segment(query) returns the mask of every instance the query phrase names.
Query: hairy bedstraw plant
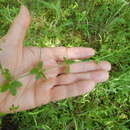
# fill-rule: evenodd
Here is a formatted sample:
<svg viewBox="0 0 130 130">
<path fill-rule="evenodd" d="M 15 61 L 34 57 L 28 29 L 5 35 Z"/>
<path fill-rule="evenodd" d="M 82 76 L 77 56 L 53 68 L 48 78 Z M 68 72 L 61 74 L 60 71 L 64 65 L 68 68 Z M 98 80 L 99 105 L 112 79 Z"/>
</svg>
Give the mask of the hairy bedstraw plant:
<svg viewBox="0 0 130 130">
<path fill-rule="evenodd" d="M 43 63 L 44 62 L 40 61 L 35 65 L 36 66 L 32 68 L 30 72 L 29 72 L 25 75 L 23 75 L 17 78 L 14 78 L 10 72 L 9 69 L 4 68 L 0 63 L 0 72 L 4 78 L 5 82 L 1 85 L 0 86 L 0 92 L 10 91 L 10 92 L 14 97 L 17 93 L 17 88 L 21 87 L 22 85 L 23 84 L 19 81 L 18 80 L 18 79 L 25 77 L 29 75 L 35 75 L 35 79 L 38 80 L 42 78 L 45 78 L 46 81 L 48 79 L 45 74 L 46 69 L 43 67 Z M 69 73 L 70 69 L 69 71 L 69 64 L 71 64 L 75 61 L 70 60 L 65 57 L 64 56 L 64 60 L 63 64 L 67 67 L 66 68 L 65 72 L 68 73 Z"/>
<path fill-rule="evenodd" d="M 110 79 L 106 82 L 98 85 L 95 90 L 91 93 L 78 97 L 74 98 L 70 98 L 56 103 L 50 103 L 41 107 L 39 107 L 33 110 L 16 113 L 10 120 L 15 120 L 15 122 L 19 122 L 19 130 L 30 130 L 43 129 L 48 130 L 73 129 L 82 130 L 86 129 L 91 130 L 95 129 L 102 130 L 128 130 L 130 127 L 130 95 L 129 97 L 130 89 L 130 21 L 130 11 L 129 0 L 61 0 L 61 5 L 58 7 L 61 11 L 60 15 L 56 14 L 56 10 L 52 7 L 47 7 L 52 5 L 56 6 L 56 3 L 60 0 L 19 0 L 24 2 L 28 7 L 33 17 L 31 26 L 26 40 L 24 44 L 29 45 L 28 46 L 49 47 L 65 46 L 66 47 L 90 47 L 94 48 L 97 52 L 95 56 L 89 59 L 82 60 L 82 61 L 97 60 L 95 61 L 108 60 L 112 65 L 112 70 L 110 74 Z M 19 8 L 19 4 L 14 0 L 0 0 L 0 38 L 4 35 L 8 29 L 10 23 L 14 18 L 17 13 Z M 43 3 L 46 2 L 47 4 Z"/>
<path fill-rule="evenodd" d="M 73 61 L 69 59 L 66 57 L 64 57 L 63 65 L 65 66 L 65 73 L 69 73 L 70 71 L 70 67 L 68 66 L 76 61 Z"/>
<path fill-rule="evenodd" d="M 31 74 L 35 75 L 35 79 L 38 80 L 43 77 L 47 80 L 47 78 L 45 74 L 43 73 L 46 71 L 43 67 L 43 62 L 41 61 L 39 61 L 37 65 L 33 68 L 32 69 L 30 72 L 30 74 Z"/>
<path fill-rule="evenodd" d="M 14 106 L 14 103 L 9 109 L 11 110 L 9 111 L 16 112 L 17 109 L 19 109 L 19 106 Z"/>
<path fill-rule="evenodd" d="M 0 92 L 10 91 L 10 92 L 14 97 L 17 93 L 17 88 L 21 87 L 22 85 L 23 84 L 19 81 L 17 80 L 19 79 L 29 75 L 30 74 L 31 76 L 31 74 L 35 75 L 35 79 L 38 80 L 43 77 L 47 80 L 47 78 L 44 73 L 45 71 L 45 69 L 43 69 L 43 62 L 39 61 L 37 65 L 33 68 L 32 69 L 28 74 L 17 78 L 17 79 L 13 77 L 9 70 L 10 69 L 3 68 L 3 67 L 0 63 L 0 72 L 2 75 L 5 81 L 4 82 L 1 86 L 0 84 Z"/>
<path fill-rule="evenodd" d="M 0 71 L 5 80 L 4 84 L 0 85 L 0 92 L 10 91 L 13 96 L 15 96 L 17 92 L 17 88 L 21 87 L 22 85 L 22 83 L 13 77 L 8 69 L 2 67 L 1 63 L 0 65 Z"/>
</svg>

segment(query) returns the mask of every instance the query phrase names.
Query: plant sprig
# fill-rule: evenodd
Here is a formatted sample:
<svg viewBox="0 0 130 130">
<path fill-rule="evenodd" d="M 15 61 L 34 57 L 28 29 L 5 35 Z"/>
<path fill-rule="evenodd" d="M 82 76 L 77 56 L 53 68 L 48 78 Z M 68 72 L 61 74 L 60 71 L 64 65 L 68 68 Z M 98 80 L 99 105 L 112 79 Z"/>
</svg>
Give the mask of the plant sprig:
<svg viewBox="0 0 130 130">
<path fill-rule="evenodd" d="M 32 69 L 30 72 L 30 74 L 31 74 L 35 75 L 35 79 L 38 80 L 43 77 L 47 80 L 47 76 L 46 78 L 45 71 L 46 71 L 43 67 L 43 62 L 41 61 L 39 61 L 37 65 L 33 68 Z"/>
<path fill-rule="evenodd" d="M 65 73 L 69 73 L 70 71 L 70 66 L 69 65 L 74 63 L 74 61 L 69 59 L 66 57 L 64 57 L 63 66 L 64 64 L 66 68 L 65 69 Z"/>
<path fill-rule="evenodd" d="M 22 85 L 23 84 L 19 81 L 17 80 L 20 78 L 15 79 L 10 72 L 9 69 L 3 68 L 1 64 L 0 65 L 0 72 L 4 78 L 5 80 L 4 84 L 0 85 L 0 92 L 3 92 L 10 91 L 10 93 L 14 96 L 16 96 L 17 92 L 17 88 L 20 88 Z M 43 62 L 41 61 L 39 61 L 34 68 L 32 68 L 30 72 L 26 75 L 24 76 L 20 76 L 23 77 L 30 75 L 28 74 L 33 75 L 35 75 L 35 79 L 38 80 L 43 77 L 47 80 L 47 78 L 45 74 L 45 70 L 46 71 L 43 66 Z M 64 60 L 63 64 L 67 67 L 66 68 L 65 72 L 68 73 L 70 72 L 69 64 L 71 64 L 75 62 L 71 60 L 70 60 L 65 57 L 64 56 Z"/>
<path fill-rule="evenodd" d="M 15 106 L 13 103 L 12 105 L 9 109 L 10 111 L 15 112 L 17 112 L 15 111 L 19 109 L 19 106 Z"/>
<path fill-rule="evenodd" d="M 13 96 L 15 96 L 17 92 L 17 88 L 21 87 L 22 85 L 23 84 L 19 81 L 15 79 L 14 78 L 11 74 L 9 70 L 5 68 L 4 69 L 0 63 L 0 71 L 3 76 L 5 80 L 4 84 L 0 85 L 0 92 L 10 91 Z"/>
<path fill-rule="evenodd" d="M 21 87 L 22 85 L 22 83 L 13 77 L 10 72 L 9 69 L 3 68 L 1 64 L 0 65 L 0 72 L 4 78 L 5 80 L 4 84 L 0 85 L 0 92 L 10 91 L 10 92 L 14 97 L 17 93 L 17 88 Z M 45 69 L 43 67 L 43 62 L 41 61 L 39 61 L 37 65 L 33 68 L 32 67 L 31 71 L 28 73 L 31 74 L 35 75 L 35 79 L 38 80 L 43 77 L 47 80 L 47 78 L 45 74 L 43 73 L 45 73 Z M 25 76 L 27 76 L 26 74 Z"/>
</svg>

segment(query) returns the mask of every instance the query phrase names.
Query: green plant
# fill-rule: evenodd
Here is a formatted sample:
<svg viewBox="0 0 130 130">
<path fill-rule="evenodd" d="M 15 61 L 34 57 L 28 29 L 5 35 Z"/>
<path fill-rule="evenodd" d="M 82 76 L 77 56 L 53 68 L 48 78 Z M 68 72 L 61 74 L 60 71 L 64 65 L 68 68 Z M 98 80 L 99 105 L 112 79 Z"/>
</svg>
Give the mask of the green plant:
<svg viewBox="0 0 130 130">
<path fill-rule="evenodd" d="M 55 47 L 59 46 L 72 47 L 80 46 L 87 47 L 91 47 L 95 49 L 97 53 L 93 59 L 99 61 L 104 60 L 108 60 L 112 65 L 112 70 L 110 76 L 110 80 L 97 86 L 95 90 L 91 94 L 86 94 L 82 96 L 48 104 L 32 110 L 30 111 L 17 112 L 11 120 L 15 120 L 19 122 L 19 130 L 23 130 L 27 129 L 34 130 L 38 129 L 53 130 L 60 130 L 73 129 L 82 130 L 86 129 L 91 130 L 95 129 L 99 130 L 103 129 L 108 130 L 129 130 L 130 125 L 130 108 L 129 110 L 130 98 L 129 94 L 130 92 L 130 11 L 129 0 L 61 0 L 60 10 L 61 12 L 58 19 L 55 9 L 49 8 L 39 0 L 30 0 L 29 2 L 31 3 L 28 7 L 32 13 L 32 23 L 24 44 L 29 46 L 48 47 Z M 8 29 L 10 23 L 18 12 L 19 8 L 18 3 L 14 0 L 0 0 L 0 38 L 4 35 Z M 59 0 L 44 0 L 45 2 L 53 4 Z M 28 6 L 28 0 L 23 0 Z"/>
<path fill-rule="evenodd" d="M 12 76 L 9 70 L 2 67 L 1 63 L 0 65 L 0 69 L 1 73 L 5 80 L 4 84 L 0 85 L 0 92 L 10 91 L 10 93 L 14 96 L 15 96 L 17 92 L 17 88 L 21 87 L 22 85 L 22 83 L 20 82 Z"/>
<path fill-rule="evenodd" d="M 29 75 L 35 75 L 35 79 L 38 80 L 41 78 L 45 78 L 47 81 L 47 78 L 45 74 L 46 69 L 44 68 L 43 67 L 43 63 L 44 62 L 40 61 L 35 65 L 36 66 L 32 68 L 30 72 L 29 72 L 25 75 L 19 76 L 21 77 L 14 78 L 11 74 L 9 70 L 10 69 L 3 68 L 3 67 L 0 63 L 0 72 L 2 75 L 5 81 L 4 82 L 1 86 L 0 84 L 0 92 L 10 91 L 10 92 L 14 97 L 17 93 L 17 88 L 21 87 L 22 85 L 23 84 L 19 81 L 17 80 L 19 79 Z M 69 73 L 69 64 L 73 63 L 73 61 L 69 60 L 66 58 L 64 58 L 64 62 L 63 63 L 66 67 L 66 72 Z"/>
<path fill-rule="evenodd" d="M 35 75 L 35 79 L 38 80 L 43 77 L 46 79 L 47 79 L 47 78 L 44 73 L 45 71 L 45 69 L 43 69 L 43 62 L 39 61 L 35 67 L 33 68 L 32 69 L 29 73 L 28 71 L 28 74 L 18 77 L 17 78 L 17 79 L 12 76 L 9 70 L 10 69 L 3 68 L 3 67 L 0 63 L 0 70 L 1 74 L 3 77 L 5 81 L 4 82 L 1 86 L 0 84 L 0 92 L 10 91 L 10 92 L 14 97 L 17 93 L 17 88 L 21 87 L 22 85 L 23 84 L 19 81 L 17 80 L 20 79 L 22 77 L 29 76 L 27 75 L 31 74 Z"/>
<path fill-rule="evenodd" d="M 38 80 L 43 77 L 47 80 L 47 78 L 45 74 L 43 73 L 46 71 L 43 67 L 43 62 L 41 61 L 39 61 L 37 65 L 33 68 L 32 69 L 30 72 L 30 74 L 31 74 L 35 75 L 35 79 Z"/>
<path fill-rule="evenodd" d="M 19 107 L 20 106 L 16 106 L 12 105 L 10 108 L 11 113 L 12 112 L 16 112 L 16 111 Z"/>
</svg>

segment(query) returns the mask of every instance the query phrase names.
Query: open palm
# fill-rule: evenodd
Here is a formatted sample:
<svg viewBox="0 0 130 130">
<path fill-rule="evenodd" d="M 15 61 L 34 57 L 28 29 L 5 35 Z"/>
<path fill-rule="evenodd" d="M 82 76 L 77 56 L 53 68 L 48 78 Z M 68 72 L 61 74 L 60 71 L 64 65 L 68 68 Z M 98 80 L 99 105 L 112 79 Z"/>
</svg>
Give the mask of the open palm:
<svg viewBox="0 0 130 130">
<path fill-rule="evenodd" d="M 88 58 L 94 55 L 94 50 L 90 48 L 86 48 L 80 47 L 76 48 L 67 48 L 63 47 L 51 48 L 42 48 L 42 49 L 35 47 L 23 47 L 23 41 L 30 22 L 30 16 L 28 10 L 23 6 L 22 6 L 19 14 L 14 21 L 6 36 L 3 37 L 0 42 L 0 47 L 3 51 L 0 51 L 0 64 L 5 67 L 9 69 L 12 75 L 16 78 L 22 76 L 19 80 L 22 84 L 22 87 L 18 88 L 16 96 L 12 96 L 10 92 L 8 91 L 0 94 L 0 112 L 4 112 L 9 113 L 11 105 L 19 106 L 18 111 L 34 108 L 41 105 L 46 104 L 51 101 L 55 101 L 69 97 L 76 96 L 83 94 L 92 90 L 98 82 L 103 82 L 107 80 L 109 76 L 108 72 L 111 67 L 110 63 L 104 61 L 98 64 L 93 61 L 90 62 L 76 63 L 69 65 L 69 73 L 65 73 L 67 66 L 63 64 L 59 64 L 59 62 L 62 63 L 65 57 L 75 60 L 78 59 Z M 40 61 L 42 61 L 45 70 L 45 74 L 47 78 L 47 80 L 43 77 L 38 80 L 35 79 L 35 75 L 31 75 L 23 76 L 21 75 L 25 75 Z M 0 76 L 0 84 L 4 83 L 4 80 L 1 74 Z"/>
</svg>

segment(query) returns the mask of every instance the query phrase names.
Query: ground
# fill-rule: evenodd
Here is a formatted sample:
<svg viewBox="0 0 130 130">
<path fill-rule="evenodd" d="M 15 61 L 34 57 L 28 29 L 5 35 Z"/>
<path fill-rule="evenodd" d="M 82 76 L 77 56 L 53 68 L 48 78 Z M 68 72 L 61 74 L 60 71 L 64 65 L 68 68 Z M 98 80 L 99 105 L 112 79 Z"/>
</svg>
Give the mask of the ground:
<svg viewBox="0 0 130 130">
<path fill-rule="evenodd" d="M 16 122 L 14 123 L 19 124 L 18 130 L 64 130 L 126 130 L 130 129 L 130 59 L 130 5 L 129 0 L 22 0 L 0 0 L 0 37 L 2 37 L 7 31 L 12 21 L 18 12 L 20 4 L 23 3 L 28 7 L 31 13 L 32 17 L 32 22 L 25 41 L 24 46 L 54 47 L 54 46 L 77 47 L 75 46 L 91 47 L 96 50 L 96 55 L 92 58 L 98 62 L 102 60 L 108 60 L 112 65 L 112 70 L 110 73 L 110 79 L 106 82 L 98 85 L 95 90 L 88 94 L 79 97 L 66 99 L 55 103 L 51 103 L 47 105 L 40 107 L 30 111 L 25 111 L 17 113 L 11 116 L 8 121 L 4 120 L 3 122 L 1 119 L 1 126 L 7 126 L 7 122 Z"/>
</svg>

